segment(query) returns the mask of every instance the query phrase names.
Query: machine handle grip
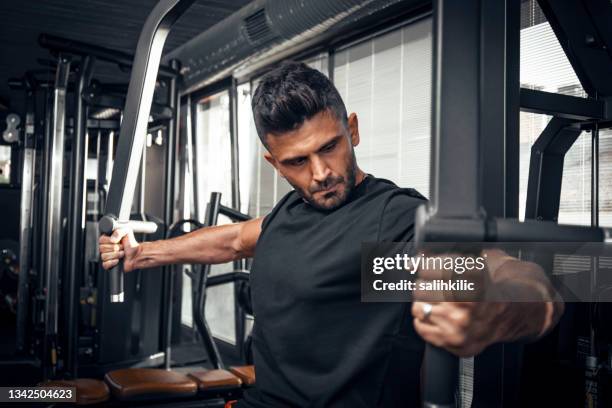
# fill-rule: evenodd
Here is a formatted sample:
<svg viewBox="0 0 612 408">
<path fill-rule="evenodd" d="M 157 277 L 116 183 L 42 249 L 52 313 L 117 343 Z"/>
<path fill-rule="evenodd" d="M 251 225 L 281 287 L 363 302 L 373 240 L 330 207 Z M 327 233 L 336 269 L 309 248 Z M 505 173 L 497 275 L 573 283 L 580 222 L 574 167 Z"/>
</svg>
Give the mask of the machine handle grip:
<svg viewBox="0 0 612 408">
<path fill-rule="evenodd" d="M 424 358 L 424 389 L 423 408 L 455 408 L 455 396 L 458 380 L 458 367 L 459 361 L 458 357 L 443 349 L 427 343 Z"/>
<path fill-rule="evenodd" d="M 124 226 L 130 227 L 134 232 L 141 233 L 153 233 L 157 231 L 157 224 L 152 222 L 140 221 L 128 221 L 124 222 L 118 221 L 114 216 L 105 216 L 100 219 L 99 226 L 101 232 L 108 235 L 112 234 L 114 230 Z M 109 274 L 109 286 L 111 297 L 111 303 L 122 303 L 124 300 L 123 264 L 121 260 L 118 265 L 110 269 Z"/>
<path fill-rule="evenodd" d="M 120 221 L 112 217 L 105 216 L 100 219 L 99 227 L 101 232 L 110 235 L 114 231 L 120 228 L 125 227 L 129 228 L 135 233 L 152 234 L 156 232 L 159 226 L 154 222 L 148 221 L 140 221 L 134 220 L 124 221 Z"/>
<path fill-rule="evenodd" d="M 109 274 L 109 286 L 111 297 L 111 303 L 122 303 L 124 300 L 124 291 L 123 266 L 121 260 L 118 265 L 110 269 Z"/>
</svg>

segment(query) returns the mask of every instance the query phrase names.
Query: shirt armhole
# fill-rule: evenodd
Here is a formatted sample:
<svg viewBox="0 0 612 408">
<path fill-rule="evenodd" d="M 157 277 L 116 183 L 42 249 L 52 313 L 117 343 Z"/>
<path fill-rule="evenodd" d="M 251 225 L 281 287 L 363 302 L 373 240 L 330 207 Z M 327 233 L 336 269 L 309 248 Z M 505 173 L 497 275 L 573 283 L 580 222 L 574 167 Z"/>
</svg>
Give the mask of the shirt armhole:
<svg viewBox="0 0 612 408">
<path fill-rule="evenodd" d="M 379 217 L 378 228 L 376 238 L 376 242 L 380 242 L 380 238 L 382 232 L 384 216 L 386 212 L 388 206 L 392 199 L 397 195 L 404 195 L 415 198 L 421 199 L 425 203 L 427 199 L 415 190 L 411 188 L 398 188 L 392 192 L 386 200 L 383 206 L 381 213 Z"/>
</svg>

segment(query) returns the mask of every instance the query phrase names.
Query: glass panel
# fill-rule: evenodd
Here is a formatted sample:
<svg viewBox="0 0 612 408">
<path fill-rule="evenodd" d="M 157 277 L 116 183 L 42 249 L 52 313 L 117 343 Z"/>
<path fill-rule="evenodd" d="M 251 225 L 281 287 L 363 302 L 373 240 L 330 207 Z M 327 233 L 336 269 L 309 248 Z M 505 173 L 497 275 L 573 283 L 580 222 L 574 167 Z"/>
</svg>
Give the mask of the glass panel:
<svg viewBox="0 0 612 408">
<path fill-rule="evenodd" d="M 587 97 L 554 33 L 535 0 L 529 0 L 521 4 L 520 82 L 522 87 L 581 97 Z M 590 225 L 590 134 L 583 133 L 565 156 L 559 216 L 559 223 Z M 531 147 L 551 118 L 550 116 L 521 112 L 520 119 L 520 173 L 519 218 L 524 219 Z"/>
<path fill-rule="evenodd" d="M 252 207 L 256 205 L 257 173 L 257 157 L 258 146 L 260 143 L 254 128 L 251 105 L 251 86 L 248 82 L 237 86 L 238 106 L 237 110 L 239 159 L 239 171 L 241 207 L 240 210 L 251 215 L 256 214 Z"/>
<path fill-rule="evenodd" d="M 559 217 L 559 224 L 591 225 L 591 133 L 582 132 L 565 156 L 562 183 Z"/>
<path fill-rule="evenodd" d="M 522 27 L 521 31 L 520 68 L 520 81 L 522 87 L 582 97 L 587 97 L 578 79 L 548 22 L 546 22 L 540 9 L 535 0 L 524 2 L 521 11 Z"/>
<path fill-rule="evenodd" d="M 203 221 L 207 205 L 210 199 L 211 192 L 222 192 L 221 202 L 225 205 L 231 205 L 231 146 L 229 124 L 229 93 L 225 91 L 207 98 L 198 104 L 197 111 L 197 129 L 196 154 L 197 160 L 196 167 L 198 174 L 198 192 L 200 221 Z"/>
<path fill-rule="evenodd" d="M 0 184 L 10 184 L 11 176 L 11 146 L 5 145 L 0 145 Z"/>
<path fill-rule="evenodd" d="M 335 57 L 334 77 L 335 83 L 345 102 L 348 111 L 358 113 L 361 141 L 356 150 L 359 165 L 365 171 L 393 181 L 403 187 L 413 187 L 427 196 L 429 192 L 429 170 L 430 155 L 432 34 L 431 20 L 427 19 L 393 32 L 364 42 L 338 52 Z"/>
<path fill-rule="evenodd" d="M 198 192 L 200 221 L 203 221 L 211 192 L 222 192 L 221 201 L 225 206 L 231 206 L 231 145 L 229 125 L 229 93 L 225 91 L 208 97 L 198 103 L 197 111 L 196 170 L 198 174 Z M 233 285 L 223 285 L 208 289 L 207 294 L 205 316 L 214 336 L 235 345 L 234 300 L 234 292 Z M 232 263 L 211 266 L 211 275 L 232 271 L 233 267 Z M 225 217 L 219 216 L 219 225 L 226 224 L 231 221 Z"/>
</svg>

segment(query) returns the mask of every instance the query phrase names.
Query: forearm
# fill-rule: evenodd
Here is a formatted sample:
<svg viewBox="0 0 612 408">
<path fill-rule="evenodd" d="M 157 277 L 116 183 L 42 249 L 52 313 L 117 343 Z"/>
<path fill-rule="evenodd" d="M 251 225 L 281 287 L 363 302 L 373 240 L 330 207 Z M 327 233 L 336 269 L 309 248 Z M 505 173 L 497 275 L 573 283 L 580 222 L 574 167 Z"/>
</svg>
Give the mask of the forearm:
<svg viewBox="0 0 612 408">
<path fill-rule="evenodd" d="M 142 243 L 139 247 L 139 250 L 133 260 L 135 268 L 148 268 L 171 264 L 191 263 L 214 264 L 223 263 L 249 256 L 241 247 L 239 237 L 242 227 L 241 223 L 203 228 L 176 238 Z"/>
<path fill-rule="evenodd" d="M 502 292 L 501 297 L 512 301 L 505 304 L 503 322 L 500 328 L 500 335 L 502 341 L 510 341 L 522 339 L 537 339 L 551 330 L 557 323 L 564 311 L 564 303 L 540 267 L 536 264 L 510 259 L 501 265 L 494 278 L 495 286 Z"/>
</svg>

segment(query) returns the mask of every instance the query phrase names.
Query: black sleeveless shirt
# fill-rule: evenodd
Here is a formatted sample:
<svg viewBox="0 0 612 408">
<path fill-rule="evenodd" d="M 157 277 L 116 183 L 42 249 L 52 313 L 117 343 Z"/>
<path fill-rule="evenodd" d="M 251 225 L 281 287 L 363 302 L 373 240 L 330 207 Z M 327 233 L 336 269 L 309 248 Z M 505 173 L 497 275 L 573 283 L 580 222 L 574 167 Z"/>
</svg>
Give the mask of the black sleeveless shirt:
<svg viewBox="0 0 612 408">
<path fill-rule="evenodd" d="M 257 381 L 255 388 L 246 392 L 238 407 L 419 407 L 419 377 L 424 344 L 414 331 L 409 303 L 361 303 L 360 248 L 363 241 L 410 241 L 413 237 L 415 209 L 425 201 L 416 190 L 398 188 L 393 182 L 368 176 L 354 189 L 345 204 L 333 211 L 321 211 L 310 206 L 294 191 L 287 194 L 264 219 L 251 271 L 251 289 L 255 319 L 253 334 L 253 350 Z"/>
</svg>

